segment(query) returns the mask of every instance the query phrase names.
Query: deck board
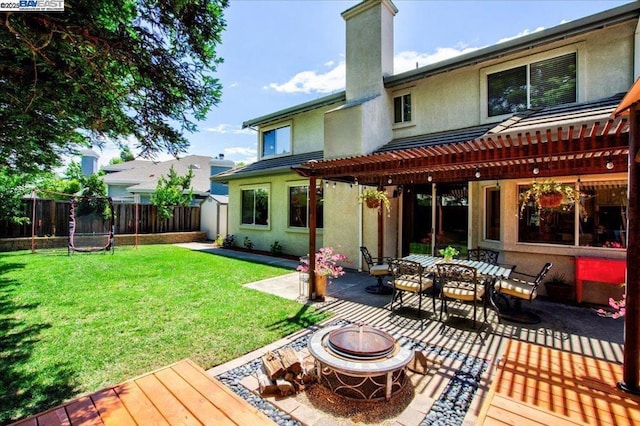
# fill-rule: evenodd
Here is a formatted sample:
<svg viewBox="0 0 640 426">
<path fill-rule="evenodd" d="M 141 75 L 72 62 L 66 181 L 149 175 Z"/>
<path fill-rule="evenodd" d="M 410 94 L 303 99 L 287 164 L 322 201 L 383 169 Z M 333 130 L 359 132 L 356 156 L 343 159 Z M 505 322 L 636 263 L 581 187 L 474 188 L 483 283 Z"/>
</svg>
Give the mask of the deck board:
<svg viewBox="0 0 640 426">
<path fill-rule="evenodd" d="M 509 424 L 518 425 L 589 425 L 616 426 L 640 424 L 640 397 L 628 394 L 617 388 L 617 382 L 622 376 L 622 366 L 617 364 L 586 356 L 510 339 L 507 344 L 504 355 L 499 364 L 490 390 L 480 412 L 478 424 L 489 425 Z"/>
<path fill-rule="evenodd" d="M 14 423 L 14 425 L 25 426 L 45 425 L 49 426 L 76 425 L 149 425 L 274 425 L 275 423 L 203 370 L 190 360 L 184 360 L 177 363 L 128 381 L 73 400 L 59 406 Z"/>
</svg>

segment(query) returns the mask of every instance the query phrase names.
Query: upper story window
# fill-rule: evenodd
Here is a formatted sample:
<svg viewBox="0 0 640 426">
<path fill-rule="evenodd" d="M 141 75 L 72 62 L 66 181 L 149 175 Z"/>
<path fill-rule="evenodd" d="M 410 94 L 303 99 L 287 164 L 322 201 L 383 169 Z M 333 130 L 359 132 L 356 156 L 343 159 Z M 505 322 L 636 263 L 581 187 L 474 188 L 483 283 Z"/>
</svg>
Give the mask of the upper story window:
<svg viewBox="0 0 640 426">
<path fill-rule="evenodd" d="M 268 157 L 291 154 L 291 126 L 288 125 L 283 126 L 267 130 L 262 132 L 262 152 L 261 150 L 262 157 Z"/>
<path fill-rule="evenodd" d="M 530 62 L 514 67 L 487 74 L 486 78 L 487 96 L 487 117 L 493 117 L 513 113 L 531 108 L 539 108 L 577 102 L 577 52 Z"/>
<path fill-rule="evenodd" d="M 394 98 L 394 123 L 405 123 L 411 121 L 411 93 L 395 97 Z"/>
</svg>

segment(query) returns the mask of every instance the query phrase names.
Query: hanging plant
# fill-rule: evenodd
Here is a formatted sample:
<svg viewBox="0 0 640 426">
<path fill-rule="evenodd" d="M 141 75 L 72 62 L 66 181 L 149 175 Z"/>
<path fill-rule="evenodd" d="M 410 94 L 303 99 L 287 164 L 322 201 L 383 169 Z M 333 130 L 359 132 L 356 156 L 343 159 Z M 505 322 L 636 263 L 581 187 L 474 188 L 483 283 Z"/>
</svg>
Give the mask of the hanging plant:
<svg viewBox="0 0 640 426">
<path fill-rule="evenodd" d="M 580 194 L 574 187 L 573 184 L 559 183 L 552 179 L 548 179 L 540 182 L 534 182 L 529 189 L 520 195 L 520 209 L 521 215 L 531 200 L 534 202 L 538 210 L 545 208 L 556 208 L 565 205 L 574 205 Z"/>
<path fill-rule="evenodd" d="M 381 203 L 382 203 L 387 210 L 388 213 L 390 213 L 390 203 L 387 197 L 385 192 L 380 190 L 367 188 L 363 190 L 359 197 L 359 201 L 360 203 L 364 202 L 369 208 L 379 208 Z"/>
</svg>

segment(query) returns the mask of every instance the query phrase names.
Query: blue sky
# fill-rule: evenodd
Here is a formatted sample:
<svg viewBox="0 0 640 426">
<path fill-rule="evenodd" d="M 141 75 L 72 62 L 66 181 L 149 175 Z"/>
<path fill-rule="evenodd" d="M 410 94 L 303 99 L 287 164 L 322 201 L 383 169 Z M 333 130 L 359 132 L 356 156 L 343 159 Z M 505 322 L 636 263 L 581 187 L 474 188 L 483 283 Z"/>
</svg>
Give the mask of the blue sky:
<svg viewBox="0 0 640 426">
<path fill-rule="evenodd" d="M 188 154 L 216 156 L 222 152 L 228 160 L 247 162 L 256 160 L 257 132 L 241 128 L 244 121 L 315 99 L 344 89 L 345 23 L 340 13 L 360 2 L 355 0 L 231 0 L 225 14 L 227 26 L 217 53 L 224 59 L 216 74 L 223 86 L 222 99 L 209 113 L 206 120 L 198 123 L 198 131 L 187 136 L 191 144 Z M 396 73 L 415 68 L 416 61 L 421 66 L 518 36 L 551 27 L 625 4 L 630 0 L 582 1 L 478 1 L 394 0 L 398 12 L 394 20 L 394 68 Z M 100 164 L 106 163 L 119 152 L 108 145 L 101 154 Z M 169 159 L 168 155 L 159 155 L 157 159 Z"/>
</svg>

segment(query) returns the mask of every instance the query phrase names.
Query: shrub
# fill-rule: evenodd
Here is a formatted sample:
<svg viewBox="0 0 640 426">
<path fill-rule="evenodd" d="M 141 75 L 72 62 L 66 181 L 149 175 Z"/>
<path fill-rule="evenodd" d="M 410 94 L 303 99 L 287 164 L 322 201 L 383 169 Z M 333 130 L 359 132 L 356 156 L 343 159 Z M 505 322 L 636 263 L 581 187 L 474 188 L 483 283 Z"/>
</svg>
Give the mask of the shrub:
<svg viewBox="0 0 640 426">
<path fill-rule="evenodd" d="M 226 235 L 223 240 L 222 245 L 223 248 L 229 248 L 233 247 L 235 243 L 234 239 L 234 235 L 230 234 L 231 235 Z"/>
<path fill-rule="evenodd" d="M 281 255 L 283 252 L 283 248 L 278 241 L 274 241 L 274 243 L 270 246 L 270 250 L 273 255 Z"/>
<path fill-rule="evenodd" d="M 245 245 L 243 246 L 249 250 L 252 250 L 253 248 L 253 242 L 248 238 L 250 237 L 245 236 L 243 245 Z"/>
</svg>

